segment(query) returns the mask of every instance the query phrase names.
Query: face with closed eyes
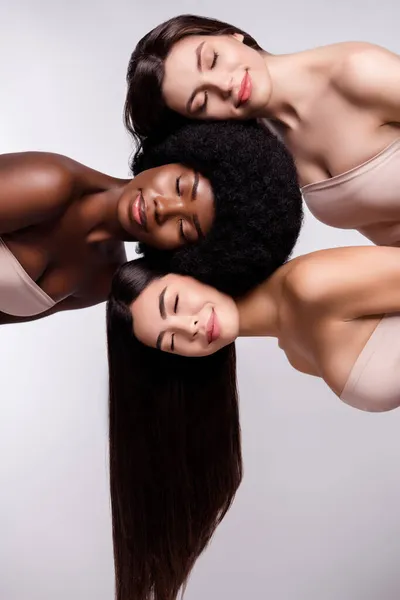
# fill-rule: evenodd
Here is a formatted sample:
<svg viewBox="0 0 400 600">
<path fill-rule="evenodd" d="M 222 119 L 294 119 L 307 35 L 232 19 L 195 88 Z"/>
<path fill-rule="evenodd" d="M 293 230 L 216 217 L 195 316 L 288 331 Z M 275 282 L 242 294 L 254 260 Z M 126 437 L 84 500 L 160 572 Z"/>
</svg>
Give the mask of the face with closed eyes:
<svg viewBox="0 0 400 600">
<path fill-rule="evenodd" d="M 193 357 L 206 356 L 212 354 L 235 340 L 239 331 L 239 315 L 237 307 L 233 299 L 206 285 L 192 278 L 173 274 L 169 274 L 161 278 L 153 280 L 131 305 L 135 336 L 144 344 L 168 352 Z"/>
<path fill-rule="evenodd" d="M 165 74 L 162 91 L 164 99 L 168 107 L 184 116 L 196 119 L 247 119 L 262 116 L 272 92 L 270 77 L 263 53 L 244 44 L 242 34 L 208 36 L 188 36 L 175 44 L 165 61 Z"/>
<path fill-rule="evenodd" d="M 162 250 L 170 250 L 189 244 L 195 243 L 208 234 L 214 220 L 214 199 L 213 192 L 210 182 L 199 173 L 181 164 L 169 164 L 144 171 L 135 177 L 126 187 L 119 201 L 118 208 L 118 218 L 124 230 L 135 240 Z"/>
</svg>

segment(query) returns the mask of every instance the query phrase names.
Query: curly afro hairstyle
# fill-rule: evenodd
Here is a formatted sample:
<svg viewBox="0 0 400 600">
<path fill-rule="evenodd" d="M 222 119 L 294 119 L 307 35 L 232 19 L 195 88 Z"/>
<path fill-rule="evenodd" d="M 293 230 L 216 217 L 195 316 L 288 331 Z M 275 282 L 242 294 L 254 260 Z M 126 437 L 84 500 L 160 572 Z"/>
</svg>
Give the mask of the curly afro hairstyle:
<svg viewBox="0 0 400 600">
<path fill-rule="evenodd" d="M 142 149 L 134 158 L 131 167 L 134 174 L 163 164 L 180 163 L 199 172 L 210 181 L 214 193 L 215 215 L 213 225 L 205 238 L 194 244 L 185 246 L 172 251 L 158 250 L 144 244 L 139 245 L 138 251 L 144 255 L 153 268 L 192 276 L 232 296 L 240 296 L 266 279 L 290 257 L 300 231 L 303 217 L 302 200 L 293 159 L 275 135 L 254 121 L 220 121 L 216 122 L 194 121 L 182 126 L 162 140 L 144 142 Z"/>
</svg>

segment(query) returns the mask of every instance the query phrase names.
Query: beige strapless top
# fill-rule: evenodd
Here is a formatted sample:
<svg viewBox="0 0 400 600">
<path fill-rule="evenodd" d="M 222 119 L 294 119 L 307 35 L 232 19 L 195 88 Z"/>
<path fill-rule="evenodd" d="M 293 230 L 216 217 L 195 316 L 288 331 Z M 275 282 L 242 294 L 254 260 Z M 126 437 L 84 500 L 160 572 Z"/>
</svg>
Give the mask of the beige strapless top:
<svg viewBox="0 0 400 600">
<path fill-rule="evenodd" d="M 55 306 L 56 302 L 49 297 L 32 279 L 26 272 L 0 237 L 0 312 L 19 317 L 26 317 L 38 315 L 46 311 Z"/>
<path fill-rule="evenodd" d="M 323 181 L 307 185 L 302 188 L 303 197 L 312 214 L 319 220 L 330 226 L 345 229 L 356 229 L 377 245 L 400 245 L 400 138 L 378 154 L 359 166 L 344 173 Z"/>
<path fill-rule="evenodd" d="M 356 408 L 367 411 L 376 412 L 390 410 L 396 408 L 400 405 L 400 313 L 384 316 L 379 323 L 355 362 L 340 398 L 346 403 Z"/>
</svg>

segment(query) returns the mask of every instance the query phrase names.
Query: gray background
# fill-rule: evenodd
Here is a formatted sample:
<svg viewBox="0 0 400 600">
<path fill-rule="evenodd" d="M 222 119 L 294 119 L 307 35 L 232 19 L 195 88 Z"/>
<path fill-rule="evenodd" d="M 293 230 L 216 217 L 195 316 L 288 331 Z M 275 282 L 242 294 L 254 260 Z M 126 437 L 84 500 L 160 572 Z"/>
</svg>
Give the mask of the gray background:
<svg viewBox="0 0 400 600">
<path fill-rule="evenodd" d="M 269 598 L 276 600 L 394 600 L 400 597 L 399 551 L 400 545 L 398 464 L 400 453 L 400 413 L 367 415 L 344 406 L 320 381 L 293 371 L 273 340 L 244 340 L 238 342 L 245 478 L 234 505 L 210 546 L 195 568 L 186 595 L 187 600 Z M 107 429 L 104 306 L 62 315 L 33 324 L 1 328 L 0 336 L 0 600 L 111 600 L 113 596 L 113 571 L 107 469 Z M 223 0 L 179 1 L 24 0 L 0 0 L 0 153 L 32 149 L 60 152 L 116 176 L 127 176 L 130 147 L 121 119 L 125 87 L 124 78 L 129 54 L 141 35 L 166 18 L 187 11 L 226 19 L 250 31 L 269 52 L 289 52 L 338 41 L 363 40 L 379 43 L 399 53 L 400 6 L 395 0 L 336 0 L 331 3 L 318 0 L 231 3 Z M 358 234 L 331 229 L 309 217 L 296 253 L 302 253 L 318 248 L 365 242 Z"/>
</svg>

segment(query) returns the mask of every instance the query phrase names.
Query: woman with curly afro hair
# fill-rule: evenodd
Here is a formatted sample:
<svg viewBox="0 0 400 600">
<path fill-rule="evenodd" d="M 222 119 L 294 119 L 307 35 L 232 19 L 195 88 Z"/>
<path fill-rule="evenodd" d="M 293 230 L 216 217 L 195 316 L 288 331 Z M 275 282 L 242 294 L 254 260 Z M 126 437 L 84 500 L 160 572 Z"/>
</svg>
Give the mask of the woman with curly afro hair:
<svg viewBox="0 0 400 600">
<path fill-rule="evenodd" d="M 145 243 L 140 244 L 139 248 L 151 266 L 181 274 L 189 274 L 233 296 L 241 295 L 268 277 L 290 257 L 300 231 L 303 216 L 301 196 L 297 181 L 294 163 L 284 146 L 273 134 L 261 127 L 254 121 L 242 123 L 221 121 L 216 123 L 202 122 L 186 124 L 160 141 L 150 140 L 145 141 L 142 150 L 137 153 L 131 165 L 134 175 L 168 163 L 181 163 L 193 173 L 200 173 L 210 184 L 213 196 L 213 221 L 207 234 L 198 236 L 196 243 L 189 243 L 172 251 L 161 251 Z M 144 198 L 149 221 L 153 212 L 157 213 L 162 208 L 156 197 L 150 195 Z M 171 213 L 189 185 L 179 177 L 179 187 L 176 191 L 176 197 L 169 199 Z M 160 223 L 163 217 L 161 213 L 158 218 Z"/>
<path fill-rule="evenodd" d="M 0 324 L 12 323 L 41 318 L 62 310 L 83 308 L 106 300 L 115 268 L 126 261 L 124 241 L 142 242 L 142 250 L 152 260 L 180 273 L 190 273 L 235 295 L 252 287 L 271 273 L 289 257 L 301 227 L 302 209 L 293 161 L 279 142 L 253 124 L 217 123 L 194 123 L 153 144 L 148 143 L 133 163 L 135 178 L 126 180 L 100 173 L 64 156 L 39 152 L 0 155 Z"/>
<path fill-rule="evenodd" d="M 145 186 L 140 192 L 140 220 L 150 230 L 154 223 L 162 226 L 167 215 L 173 215 L 180 205 L 185 207 L 177 219 L 190 242 L 174 250 L 161 250 L 142 243 L 140 249 L 146 257 L 123 265 L 115 276 L 107 308 L 107 327 L 109 368 L 110 466 L 116 593 L 117 600 L 174 600 L 186 582 L 195 562 L 205 548 L 232 503 L 242 478 L 242 465 L 235 349 L 233 344 L 210 356 L 198 359 L 173 356 L 146 346 L 135 337 L 129 305 L 165 270 L 175 272 L 178 279 L 184 274 L 189 274 L 234 296 L 239 296 L 266 279 L 287 260 L 297 239 L 302 220 L 302 205 L 293 162 L 282 144 L 271 134 L 253 123 L 189 123 L 159 142 L 148 140 L 133 161 L 132 170 L 137 177 L 146 172 L 148 176 L 167 163 L 177 176 L 175 189 L 161 197 L 163 178 L 150 192 Z M 181 309 L 178 297 L 162 292 L 150 302 L 162 321 Z M 204 213 L 197 215 L 199 196 L 207 181 L 212 191 L 212 203 L 203 203 Z M 192 229 L 196 217 L 201 228 L 209 222 L 209 231 L 195 233 Z M 160 336 L 157 346 L 165 345 Z"/>
</svg>

